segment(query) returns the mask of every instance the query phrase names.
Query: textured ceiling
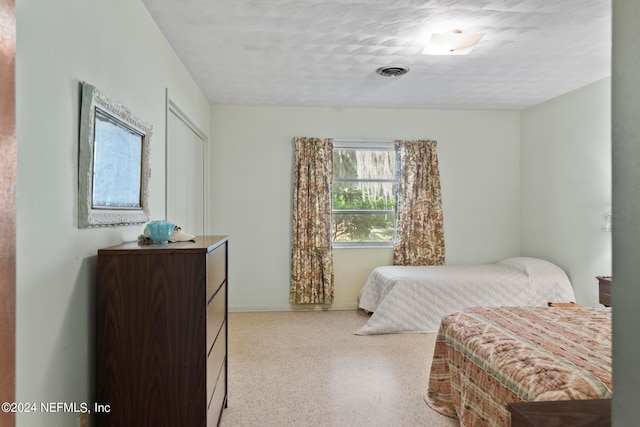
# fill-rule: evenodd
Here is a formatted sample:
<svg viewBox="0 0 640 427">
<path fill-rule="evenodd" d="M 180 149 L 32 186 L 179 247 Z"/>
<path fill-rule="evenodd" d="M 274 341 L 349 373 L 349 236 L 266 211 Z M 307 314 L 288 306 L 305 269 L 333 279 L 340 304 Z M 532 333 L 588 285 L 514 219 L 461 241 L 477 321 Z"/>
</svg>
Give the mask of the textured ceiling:
<svg viewBox="0 0 640 427">
<path fill-rule="evenodd" d="M 611 0 L 143 0 L 151 15 L 212 104 L 385 108 L 522 110 L 610 75 L 611 41 Z M 465 56 L 431 56 L 421 54 L 430 32 L 453 30 L 468 32 L 483 31 L 486 35 L 471 53 Z M 374 70 L 384 65 L 405 65 L 412 70 L 402 77 L 381 77 Z"/>
</svg>

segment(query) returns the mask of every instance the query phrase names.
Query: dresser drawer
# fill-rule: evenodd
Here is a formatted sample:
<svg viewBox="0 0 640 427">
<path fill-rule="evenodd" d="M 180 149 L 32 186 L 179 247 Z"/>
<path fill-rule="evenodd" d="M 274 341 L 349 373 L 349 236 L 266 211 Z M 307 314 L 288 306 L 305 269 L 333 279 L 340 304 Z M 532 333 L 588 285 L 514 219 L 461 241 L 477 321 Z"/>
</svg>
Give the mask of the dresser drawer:
<svg viewBox="0 0 640 427">
<path fill-rule="evenodd" d="M 213 394 L 207 414 L 207 427 L 213 427 L 217 426 L 224 404 L 225 406 L 226 392 L 226 358 L 224 359 Z"/>
<path fill-rule="evenodd" d="M 225 281 L 213 298 L 207 306 L 206 315 L 206 323 L 207 321 L 206 330 L 206 347 L 207 355 L 211 350 L 212 346 L 226 317 L 226 292 L 227 286 Z"/>
<path fill-rule="evenodd" d="M 207 303 L 215 292 L 218 289 L 222 282 L 226 280 L 226 266 L 227 246 L 226 242 L 207 254 L 207 268 L 206 289 Z"/>
<path fill-rule="evenodd" d="M 211 351 L 207 359 L 207 402 L 209 403 L 212 395 L 216 387 L 221 370 L 224 365 L 226 354 L 226 329 L 223 325 Z"/>
</svg>

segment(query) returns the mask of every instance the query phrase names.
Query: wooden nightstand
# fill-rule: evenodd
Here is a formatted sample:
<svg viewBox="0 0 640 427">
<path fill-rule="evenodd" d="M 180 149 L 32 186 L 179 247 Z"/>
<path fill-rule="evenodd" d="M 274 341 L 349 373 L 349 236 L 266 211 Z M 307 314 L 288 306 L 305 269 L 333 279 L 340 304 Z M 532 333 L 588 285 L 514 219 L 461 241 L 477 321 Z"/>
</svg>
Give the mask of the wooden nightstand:
<svg viewBox="0 0 640 427">
<path fill-rule="evenodd" d="M 599 302 L 607 307 L 611 306 L 610 298 L 611 290 L 611 284 L 612 280 L 611 276 L 596 276 L 599 282 Z"/>
</svg>

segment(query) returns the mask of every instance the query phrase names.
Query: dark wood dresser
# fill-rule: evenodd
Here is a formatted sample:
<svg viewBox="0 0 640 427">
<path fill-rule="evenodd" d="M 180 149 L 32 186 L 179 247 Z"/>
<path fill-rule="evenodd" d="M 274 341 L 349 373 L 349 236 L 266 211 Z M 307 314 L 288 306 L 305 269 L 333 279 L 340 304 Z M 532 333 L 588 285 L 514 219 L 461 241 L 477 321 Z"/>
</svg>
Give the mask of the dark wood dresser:
<svg viewBox="0 0 640 427">
<path fill-rule="evenodd" d="M 611 307 L 611 298 L 610 300 L 611 292 L 611 286 L 612 280 L 611 276 L 596 276 L 599 282 L 599 302 L 607 307 Z"/>
<path fill-rule="evenodd" d="M 97 426 L 119 427 L 172 426 L 208 427 L 217 425 L 227 399 L 227 275 L 228 240 L 226 236 L 197 236 L 195 242 L 141 245 L 136 242 L 99 250 L 98 255 L 96 306 L 96 350 L 95 399 L 97 404 L 108 405 L 109 412 L 94 413 Z"/>
<path fill-rule="evenodd" d="M 511 427 L 611 427 L 611 399 L 596 399 L 594 400 L 576 400 L 554 401 L 521 402 L 508 404 L 508 409 L 511 414 Z"/>
</svg>

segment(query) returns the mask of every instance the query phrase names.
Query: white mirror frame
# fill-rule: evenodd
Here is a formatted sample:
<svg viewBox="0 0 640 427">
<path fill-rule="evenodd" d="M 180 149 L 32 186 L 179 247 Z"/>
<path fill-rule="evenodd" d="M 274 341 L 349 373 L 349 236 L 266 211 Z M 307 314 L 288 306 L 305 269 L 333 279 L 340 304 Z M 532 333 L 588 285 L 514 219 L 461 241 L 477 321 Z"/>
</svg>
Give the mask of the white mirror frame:
<svg viewBox="0 0 640 427">
<path fill-rule="evenodd" d="M 150 144 L 152 132 L 152 126 L 134 115 L 125 107 L 85 81 L 81 88 L 82 93 L 79 144 L 78 181 L 78 228 L 84 228 L 148 223 L 150 217 L 148 204 L 150 173 Z M 130 135 L 134 141 L 139 138 L 141 146 L 134 160 L 117 158 L 121 154 L 121 150 L 114 150 L 114 158 L 108 164 L 108 168 L 99 176 L 112 177 L 127 177 L 134 175 L 135 179 L 115 178 L 107 184 L 101 184 L 101 180 L 96 180 L 96 164 L 104 164 L 103 159 L 96 162 L 96 145 L 106 138 L 100 131 L 96 136 L 96 110 L 98 110 L 101 120 L 117 132 Z M 131 197 L 132 190 L 136 197 L 139 190 L 139 197 L 132 203 L 94 203 L 96 192 L 110 200 L 112 196 L 116 200 Z M 102 185 L 100 189 L 94 189 L 94 185 Z"/>
</svg>

